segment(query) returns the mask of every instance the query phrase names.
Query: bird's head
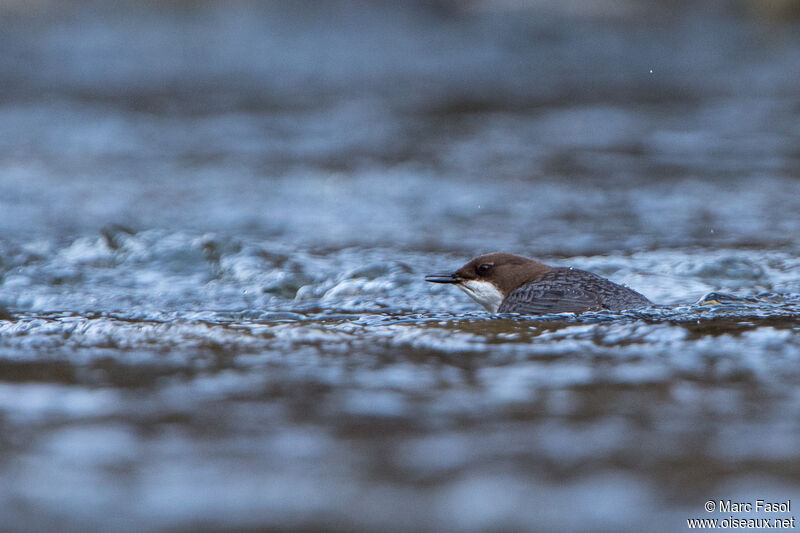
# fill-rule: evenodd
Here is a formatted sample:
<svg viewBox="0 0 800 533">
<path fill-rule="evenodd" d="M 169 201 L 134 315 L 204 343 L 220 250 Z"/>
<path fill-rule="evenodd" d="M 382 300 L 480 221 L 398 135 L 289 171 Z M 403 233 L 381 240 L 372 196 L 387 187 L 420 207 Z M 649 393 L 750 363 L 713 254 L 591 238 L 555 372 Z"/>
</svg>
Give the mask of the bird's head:
<svg viewBox="0 0 800 533">
<path fill-rule="evenodd" d="M 434 283 L 444 283 L 455 284 L 490 312 L 495 313 L 504 299 L 515 289 L 535 279 L 551 268 L 543 264 L 520 256 L 507 253 L 491 253 L 478 256 L 470 261 L 453 273 L 439 274 L 432 274 L 425 277 L 426 281 Z"/>
</svg>

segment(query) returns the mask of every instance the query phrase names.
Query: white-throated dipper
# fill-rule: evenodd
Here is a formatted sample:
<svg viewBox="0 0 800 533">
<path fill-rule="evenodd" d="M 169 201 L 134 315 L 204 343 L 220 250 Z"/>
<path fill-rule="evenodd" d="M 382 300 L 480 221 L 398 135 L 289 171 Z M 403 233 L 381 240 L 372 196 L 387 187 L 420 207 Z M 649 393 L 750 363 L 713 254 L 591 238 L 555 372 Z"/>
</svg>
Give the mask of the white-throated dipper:
<svg viewBox="0 0 800 533">
<path fill-rule="evenodd" d="M 490 253 L 475 258 L 452 274 L 432 274 L 425 277 L 427 282 L 455 284 L 491 313 L 547 314 L 568 312 L 577 313 L 605 310 L 617 311 L 645 307 L 653 304 L 640 293 L 587 271 L 566 267 L 552 267 L 530 259 L 507 253 Z"/>
</svg>

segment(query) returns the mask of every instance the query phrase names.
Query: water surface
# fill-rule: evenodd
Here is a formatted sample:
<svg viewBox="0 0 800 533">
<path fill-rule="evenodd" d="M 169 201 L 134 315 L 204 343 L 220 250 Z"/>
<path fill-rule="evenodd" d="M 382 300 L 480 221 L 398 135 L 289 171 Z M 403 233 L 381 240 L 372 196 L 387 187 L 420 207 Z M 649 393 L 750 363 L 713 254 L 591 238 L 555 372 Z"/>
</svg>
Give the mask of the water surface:
<svg viewBox="0 0 800 533">
<path fill-rule="evenodd" d="M 79 2 L 30 11 L 13 4 L 0 8 L 0 428 L 0 515 L 11 530 L 226 531 L 238 528 L 355 531 L 676 531 L 691 517 L 720 517 L 701 508 L 708 499 L 800 499 L 800 445 L 800 151 L 800 35 L 794 22 L 769 20 L 731 6 L 675 7 L 611 2 L 603 13 L 550 6 L 509 11 L 493 4 L 371 7 L 331 2 L 322 7 L 277 3 L 166 3 L 159 7 Z M 456 268 L 478 253 L 502 250 L 589 270 L 635 288 L 660 305 L 636 312 L 531 317 L 487 315 L 457 289 L 423 283 L 424 274 Z M 710 292 L 722 293 L 717 302 L 697 303 Z"/>
</svg>

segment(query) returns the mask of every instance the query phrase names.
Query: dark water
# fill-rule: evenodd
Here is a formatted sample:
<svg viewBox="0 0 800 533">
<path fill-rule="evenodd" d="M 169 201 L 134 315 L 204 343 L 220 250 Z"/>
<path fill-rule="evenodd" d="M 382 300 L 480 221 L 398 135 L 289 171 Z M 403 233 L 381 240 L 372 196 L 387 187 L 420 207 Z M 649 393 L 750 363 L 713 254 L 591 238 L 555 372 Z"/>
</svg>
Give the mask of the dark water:
<svg viewBox="0 0 800 533">
<path fill-rule="evenodd" d="M 26 4 L 0 3 L 0 512 L 3 531 L 213 531 L 281 529 L 352 531 L 683 531 L 688 518 L 727 518 L 702 509 L 706 500 L 800 499 L 800 27 L 741 4 L 545 3 L 519 10 L 495 3 L 392 4 L 207 2 Z M 454 288 L 424 284 L 424 274 L 456 267 L 480 252 L 505 250 L 592 271 L 634 287 L 660 305 L 637 313 L 492 318 Z M 728 295 L 719 303 L 695 304 L 712 290 Z M 794 516 L 750 513 L 736 518 Z"/>
</svg>

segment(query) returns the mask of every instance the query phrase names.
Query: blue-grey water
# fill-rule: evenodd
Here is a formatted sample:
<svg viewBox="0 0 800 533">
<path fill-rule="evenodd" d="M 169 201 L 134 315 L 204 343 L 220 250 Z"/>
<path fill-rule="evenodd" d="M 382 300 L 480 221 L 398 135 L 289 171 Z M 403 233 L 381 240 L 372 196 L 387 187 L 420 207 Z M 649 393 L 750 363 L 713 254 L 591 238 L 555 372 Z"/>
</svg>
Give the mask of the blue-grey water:
<svg viewBox="0 0 800 533">
<path fill-rule="evenodd" d="M 727 518 L 702 508 L 706 500 L 800 500 L 800 26 L 773 4 L 610 2 L 351 3 L 347 2 L 0 2 L 0 531 L 683 531 L 688 518 Z M 508 251 L 595 272 L 639 290 L 659 305 L 635 312 L 529 317 L 488 315 L 456 288 L 423 283 L 424 274 L 455 268 L 480 252 Z"/>
</svg>

